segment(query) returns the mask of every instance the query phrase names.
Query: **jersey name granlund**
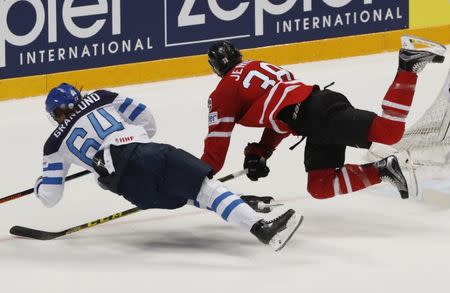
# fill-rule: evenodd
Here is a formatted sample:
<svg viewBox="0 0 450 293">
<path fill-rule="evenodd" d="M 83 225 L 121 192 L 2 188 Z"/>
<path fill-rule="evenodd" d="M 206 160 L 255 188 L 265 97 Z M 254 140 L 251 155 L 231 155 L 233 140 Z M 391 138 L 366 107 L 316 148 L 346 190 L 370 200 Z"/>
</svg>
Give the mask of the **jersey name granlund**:
<svg viewBox="0 0 450 293">
<path fill-rule="evenodd" d="M 146 106 L 127 97 L 122 97 L 115 93 L 103 90 L 99 90 L 84 97 L 76 104 L 75 112 L 55 129 L 46 142 L 44 147 L 43 170 L 43 180 L 38 192 L 38 196 L 46 206 L 52 206 L 60 200 L 63 193 L 64 179 L 71 164 L 75 164 L 94 173 L 91 160 L 99 149 L 108 149 L 111 144 L 118 145 L 132 143 L 148 143 L 156 130 L 154 118 Z"/>
<path fill-rule="evenodd" d="M 96 93 L 93 93 L 85 97 L 78 103 L 74 114 L 73 114 L 61 124 L 58 127 L 54 132 L 53 135 L 56 139 L 60 137 L 69 126 L 71 121 L 81 114 L 82 116 L 82 112 L 86 110 L 89 106 L 93 105 L 101 100 L 100 96 Z M 97 103 L 96 106 L 100 106 L 100 103 Z M 102 101 L 107 102 L 107 98 Z"/>
</svg>

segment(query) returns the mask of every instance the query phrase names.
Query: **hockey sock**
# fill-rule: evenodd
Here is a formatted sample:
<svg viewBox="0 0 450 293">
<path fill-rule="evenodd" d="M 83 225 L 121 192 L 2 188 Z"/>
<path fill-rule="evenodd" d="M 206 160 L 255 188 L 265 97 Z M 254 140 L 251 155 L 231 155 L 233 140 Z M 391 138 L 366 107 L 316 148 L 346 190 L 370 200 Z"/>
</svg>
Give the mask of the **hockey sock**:
<svg viewBox="0 0 450 293">
<path fill-rule="evenodd" d="M 344 167 L 337 169 L 330 168 L 326 169 L 315 170 L 308 172 L 308 191 L 314 198 L 321 199 L 331 198 L 339 194 L 345 194 L 357 191 L 382 182 L 377 169 L 373 163 L 370 164 L 362 165 L 356 165 L 346 164 Z"/>
<path fill-rule="evenodd" d="M 212 179 L 205 178 L 197 198 L 193 203 L 194 206 L 204 209 L 207 209 L 213 211 L 222 217 L 226 221 L 239 226 L 248 231 L 251 229 L 254 224 L 263 218 L 238 196 L 231 192 L 219 181 Z"/>
<path fill-rule="evenodd" d="M 415 73 L 399 70 L 383 101 L 382 106 L 383 111 L 381 117 L 379 116 L 375 117 L 369 130 L 368 141 L 375 142 L 391 145 L 399 141 L 403 135 L 405 127 L 405 122 L 412 103 L 417 80 L 417 76 Z"/>
</svg>

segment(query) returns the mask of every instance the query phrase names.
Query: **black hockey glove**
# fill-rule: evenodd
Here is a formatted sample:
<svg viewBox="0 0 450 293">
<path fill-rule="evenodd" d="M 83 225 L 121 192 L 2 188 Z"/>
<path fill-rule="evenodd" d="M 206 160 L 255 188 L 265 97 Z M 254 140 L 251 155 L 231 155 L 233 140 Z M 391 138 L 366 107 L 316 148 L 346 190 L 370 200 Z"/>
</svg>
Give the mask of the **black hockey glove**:
<svg viewBox="0 0 450 293">
<path fill-rule="evenodd" d="M 267 177 L 270 171 L 266 164 L 266 160 L 272 155 L 273 150 L 272 150 L 264 145 L 257 143 L 249 143 L 245 149 L 244 154 L 245 154 L 244 167 L 246 169 L 248 169 L 247 177 L 253 181 L 258 181 L 258 179 L 263 177 Z"/>
</svg>

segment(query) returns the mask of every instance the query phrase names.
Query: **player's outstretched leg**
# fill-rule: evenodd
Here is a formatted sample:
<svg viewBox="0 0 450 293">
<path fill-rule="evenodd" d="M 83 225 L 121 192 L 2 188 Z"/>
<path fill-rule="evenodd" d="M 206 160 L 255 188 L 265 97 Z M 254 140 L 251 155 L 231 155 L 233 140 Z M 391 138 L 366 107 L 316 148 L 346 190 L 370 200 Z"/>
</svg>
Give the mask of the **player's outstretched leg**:
<svg viewBox="0 0 450 293">
<path fill-rule="evenodd" d="M 308 173 L 308 183 L 307 188 L 309 193 L 316 199 L 325 199 L 340 195 L 346 194 L 360 190 L 376 184 L 380 183 L 381 179 L 379 175 L 378 170 L 374 163 L 362 165 L 346 164 L 340 168 L 331 168 L 310 170 Z"/>
<path fill-rule="evenodd" d="M 276 250 L 281 250 L 297 229 L 301 222 L 302 217 L 297 215 L 292 209 L 281 216 L 270 221 L 266 221 L 243 200 L 238 196 L 229 190 L 219 181 L 212 179 L 205 178 L 203 182 L 199 193 L 194 203 L 195 206 L 213 211 L 222 217 L 226 221 L 239 226 L 255 235 L 262 242 L 270 245 Z"/>
<path fill-rule="evenodd" d="M 399 63 L 397 75 L 385 96 L 382 105 L 382 115 L 374 118 L 369 133 L 369 141 L 391 145 L 396 143 L 402 138 L 405 128 L 405 122 L 412 103 L 418 76 L 416 75 L 422 71 L 427 64 L 432 63 L 442 63 L 444 60 L 445 47 L 437 43 L 412 37 L 403 37 L 402 40 L 404 46 L 399 53 Z M 414 48 L 413 41 L 426 45 L 430 49 L 418 50 Z"/>
<path fill-rule="evenodd" d="M 409 193 L 407 181 L 404 176 L 397 159 L 395 156 L 390 156 L 377 162 L 363 165 L 357 165 L 347 164 L 340 168 L 321 169 L 308 172 L 308 190 L 311 195 L 318 199 L 325 199 L 333 197 L 337 195 L 346 194 L 360 190 L 382 182 L 388 182 L 395 186 L 403 199 L 409 198 Z"/>
</svg>

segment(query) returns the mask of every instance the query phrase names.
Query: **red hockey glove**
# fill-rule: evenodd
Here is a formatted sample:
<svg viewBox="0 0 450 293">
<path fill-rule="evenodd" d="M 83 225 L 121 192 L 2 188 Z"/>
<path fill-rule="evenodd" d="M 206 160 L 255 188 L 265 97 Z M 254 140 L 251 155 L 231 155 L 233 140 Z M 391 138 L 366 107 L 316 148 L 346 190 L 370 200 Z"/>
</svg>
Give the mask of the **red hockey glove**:
<svg viewBox="0 0 450 293">
<path fill-rule="evenodd" d="M 250 180 L 254 181 L 258 181 L 258 179 L 264 177 L 268 176 L 270 169 L 266 166 L 266 161 L 272 154 L 273 150 L 264 145 L 257 143 L 249 143 L 244 151 L 245 157 L 244 164 L 244 168 L 248 170 L 247 176 Z"/>
</svg>

